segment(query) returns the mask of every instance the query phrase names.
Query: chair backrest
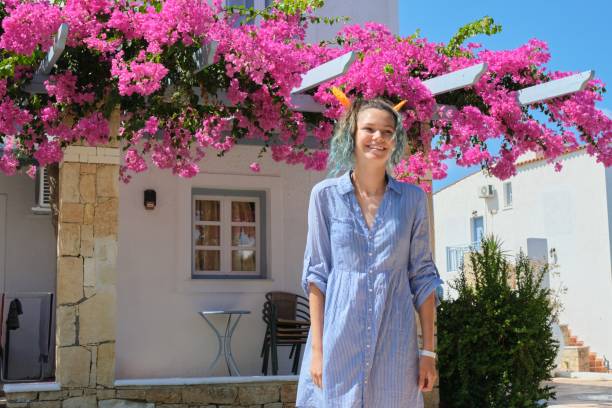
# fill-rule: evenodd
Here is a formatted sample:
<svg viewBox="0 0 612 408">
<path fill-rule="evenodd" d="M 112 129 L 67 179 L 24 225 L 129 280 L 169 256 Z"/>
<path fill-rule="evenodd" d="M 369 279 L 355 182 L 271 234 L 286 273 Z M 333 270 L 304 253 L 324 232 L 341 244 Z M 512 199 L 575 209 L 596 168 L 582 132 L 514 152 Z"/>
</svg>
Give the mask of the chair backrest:
<svg viewBox="0 0 612 408">
<path fill-rule="evenodd" d="M 296 318 L 297 298 L 296 294 L 284 292 L 275 291 L 273 292 L 269 292 L 266 294 L 266 298 L 269 302 L 275 306 L 276 310 L 276 317 L 282 319 L 289 319 L 293 320 Z"/>
<path fill-rule="evenodd" d="M 291 320 L 309 320 L 308 307 L 308 302 L 306 298 L 302 296 L 293 293 L 277 291 L 267 292 L 265 297 L 267 301 L 274 305 L 276 313 L 276 318 Z"/>
</svg>

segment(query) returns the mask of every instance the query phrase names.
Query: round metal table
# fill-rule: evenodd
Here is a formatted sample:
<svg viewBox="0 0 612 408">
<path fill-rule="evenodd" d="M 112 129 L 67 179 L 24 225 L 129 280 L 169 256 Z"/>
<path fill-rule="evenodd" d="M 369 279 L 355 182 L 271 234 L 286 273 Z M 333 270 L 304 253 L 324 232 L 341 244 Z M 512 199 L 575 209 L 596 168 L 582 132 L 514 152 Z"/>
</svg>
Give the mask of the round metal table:
<svg viewBox="0 0 612 408">
<path fill-rule="evenodd" d="M 243 314 L 244 315 L 252 313 L 246 310 L 204 310 L 199 313 L 216 334 L 218 341 L 218 353 L 208 369 L 210 373 L 214 367 L 218 362 L 222 355 L 224 356 L 227 368 L 230 376 L 235 375 L 231 373 L 233 371 L 237 377 L 240 375 L 238 368 L 231 351 L 231 338 Z M 227 320 L 225 329 L 223 333 L 216 328 L 209 318 L 211 316 L 224 316 L 227 315 Z M 232 317 L 237 316 L 233 322 L 232 321 Z"/>
</svg>

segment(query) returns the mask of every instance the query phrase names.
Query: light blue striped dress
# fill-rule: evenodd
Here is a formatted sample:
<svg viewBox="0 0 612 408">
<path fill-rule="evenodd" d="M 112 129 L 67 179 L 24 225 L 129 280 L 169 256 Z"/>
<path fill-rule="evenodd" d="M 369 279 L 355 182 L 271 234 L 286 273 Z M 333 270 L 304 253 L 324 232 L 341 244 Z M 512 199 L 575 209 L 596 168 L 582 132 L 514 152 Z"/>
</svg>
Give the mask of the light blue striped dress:
<svg viewBox="0 0 612 408">
<path fill-rule="evenodd" d="M 315 387 L 310 376 L 311 340 L 309 336 L 304 355 L 299 378 L 296 407 L 323 408 L 376 407 L 393 408 L 397 407 L 422 408 L 423 400 L 418 388 L 418 351 L 414 307 L 418 308 L 427 297 L 442 283 L 430 253 L 426 194 L 416 186 L 398 182 L 390 176 L 371 231 L 367 226 L 354 193 L 354 188 L 348 171 L 342 177 L 323 180 L 312 189 L 308 214 L 308 234 L 304 260 L 302 284 L 307 294 L 309 282 L 316 284 L 325 295 L 323 342 L 323 389 Z"/>
</svg>

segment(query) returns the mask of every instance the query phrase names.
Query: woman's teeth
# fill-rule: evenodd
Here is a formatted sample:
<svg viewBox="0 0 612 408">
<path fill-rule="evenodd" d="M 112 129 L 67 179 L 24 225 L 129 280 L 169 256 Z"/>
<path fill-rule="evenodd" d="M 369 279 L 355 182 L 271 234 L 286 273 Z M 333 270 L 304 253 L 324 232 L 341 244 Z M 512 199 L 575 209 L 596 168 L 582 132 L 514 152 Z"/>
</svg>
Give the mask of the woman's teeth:
<svg viewBox="0 0 612 408">
<path fill-rule="evenodd" d="M 381 146 L 379 146 L 369 145 L 368 148 L 376 150 L 385 150 L 385 148 Z"/>
</svg>

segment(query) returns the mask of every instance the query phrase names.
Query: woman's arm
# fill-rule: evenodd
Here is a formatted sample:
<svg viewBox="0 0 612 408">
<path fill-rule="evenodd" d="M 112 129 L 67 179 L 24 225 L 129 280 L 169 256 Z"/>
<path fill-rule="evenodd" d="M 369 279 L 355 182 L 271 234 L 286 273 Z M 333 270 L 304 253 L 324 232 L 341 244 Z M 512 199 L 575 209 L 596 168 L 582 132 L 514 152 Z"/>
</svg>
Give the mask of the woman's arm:
<svg viewBox="0 0 612 408">
<path fill-rule="evenodd" d="M 311 192 L 308 213 L 308 232 L 304 257 L 304 265 L 302 277 L 302 286 L 309 299 L 310 316 L 311 324 L 310 331 L 312 351 L 310 365 L 310 373 L 314 384 L 322 388 L 323 349 L 322 345 L 324 308 L 328 277 L 330 269 L 331 249 L 330 239 L 324 201 L 321 196 L 321 189 L 316 185 Z"/>
<path fill-rule="evenodd" d="M 321 388 L 322 386 L 322 367 L 323 349 L 322 344 L 324 317 L 324 310 L 325 296 L 314 283 L 309 283 L 309 302 L 311 326 L 311 345 L 312 349 L 310 373 L 315 385 Z"/>
<path fill-rule="evenodd" d="M 421 306 L 418 311 L 421 326 L 423 342 L 423 350 L 434 351 L 434 324 L 436 312 L 435 299 L 435 294 L 432 292 L 426 299 Z"/>
<path fill-rule="evenodd" d="M 423 342 L 423 350 L 435 352 L 434 331 L 436 311 L 435 293 L 432 292 L 421 305 L 418 311 L 422 334 Z M 435 364 L 435 358 L 424 355 L 420 356 L 419 373 L 419 390 L 427 392 L 432 390 L 437 376 Z"/>
</svg>

